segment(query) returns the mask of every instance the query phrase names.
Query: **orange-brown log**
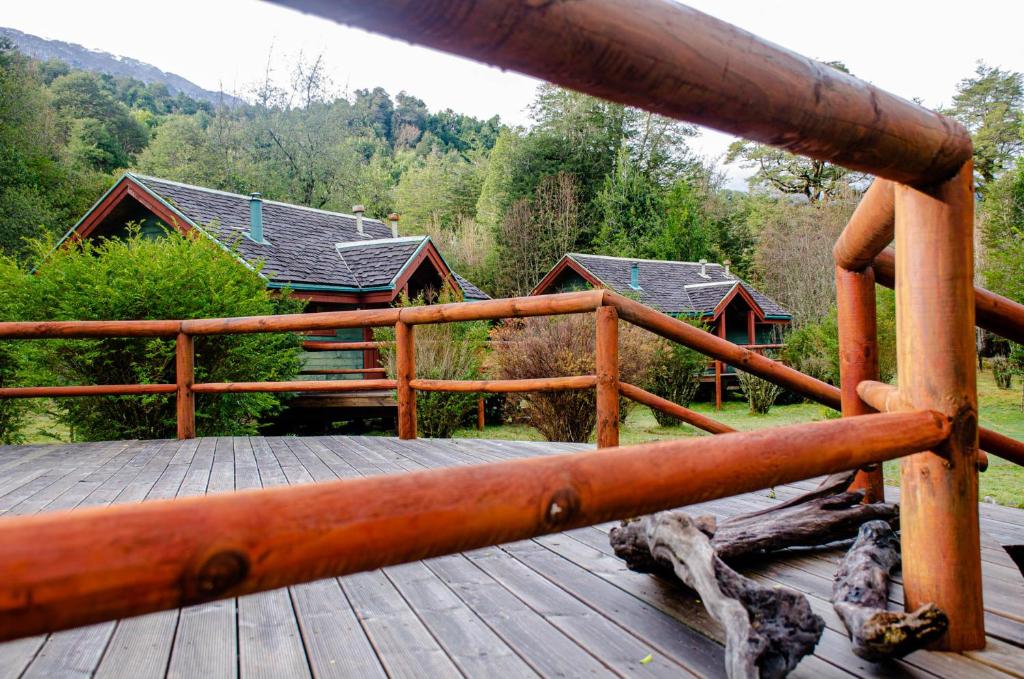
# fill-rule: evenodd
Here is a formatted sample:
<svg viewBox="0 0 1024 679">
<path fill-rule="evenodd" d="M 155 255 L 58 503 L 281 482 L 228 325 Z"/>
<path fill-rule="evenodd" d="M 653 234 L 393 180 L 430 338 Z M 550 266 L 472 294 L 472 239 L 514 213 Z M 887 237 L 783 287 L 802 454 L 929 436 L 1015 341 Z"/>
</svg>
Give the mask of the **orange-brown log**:
<svg viewBox="0 0 1024 679">
<path fill-rule="evenodd" d="M 380 348 L 389 345 L 389 342 L 367 341 L 339 342 L 322 341 L 304 341 L 301 348 L 306 351 L 350 351 Z"/>
<path fill-rule="evenodd" d="M 370 3 L 353 0 L 275 0 L 347 24 L 523 73 L 599 97 L 703 125 L 804 155 L 907 183 L 926 183 L 950 178 L 971 155 L 970 135 L 959 124 L 815 60 L 798 55 L 725 22 L 678 3 L 661 0 L 589 0 L 585 2 L 510 2 L 499 0 L 380 0 Z"/>
<path fill-rule="evenodd" d="M 605 291 L 607 303 L 616 307 L 621 318 L 668 339 L 681 343 L 709 356 L 767 380 L 801 395 L 838 410 L 841 405 L 840 389 L 802 373 L 781 363 L 737 345 L 613 292 Z"/>
<path fill-rule="evenodd" d="M 899 394 L 898 388 L 892 385 L 872 380 L 868 380 L 858 384 L 856 389 L 858 397 L 871 409 L 867 412 L 905 412 L 913 410 L 913 406 Z M 1024 461 L 1024 444 L 986 429 L 979 427 L 979 445 L 985 446 L 994 445 L 992 453 L 1004 456 L 998 448 L 1002 445 L 1003 450 L 1006 450 L 1005 442 L 994 440 L 994 436 L 1004 439 L 1017 447 L 1017 453 Z M 985 449 L 979 449 L 977 469 L 983 472 L 987 470 L 989 465 L 988 456 Z"/>
<path fill-rule="evenodd" d="M 835 270 L 837 294 L 840 383 L 842 406 L 842 415 L 846 417 L 869 414 L 872 410 L 864 404 L 857 394 L 857 385 L 866 380 L 877 380 L 879 376 L 875 290 L 874 276 L 870 267 L 860 271 L 851 271 L 837 265 Z M 884 502 L 884 482 L 882 469 L 877 466 L 871 469 L 860 470 L 850 485 L 850 490 L 863 490 L 865 503 Z M 876 180 L 875 186 L 882 180 Z M 891 199 L 892 186 L 889 191 Z"/>
<path fill-rule="evenodd" d="M 84 385 L 62 386 L 16 387 L 0 388 L 0 398 L 50 398 L 127 395 L 168 394 L 177 392 L 177 386 L 173 384 L 123 384 L 119 385 Z"/>
<path fill-rule="evenodd" d="M 485 428 L 485 401 L 483 396 L 479 396 L 477 403 L 477 429 L 482 432 Z"/>
<path fill-rule="evenodd" d="M 67 338 L 121 337 L 148 336 L 176 337 L 180 330 L 181 322 L 176 320 L 130 320 L 128 321 L 51 321 L 29 322 L 0 322 L 0 339 Z"/>
<path fill-rule="evenodd" d="M 400 321 L 411 325 L 461 321 L 492 320 L 538 316 L 583 313 L 595 311 L 603 302 L 604 290 L 585 291 L 503 299 L 497 299 L 466 303 L 455 303 L 401 308 L 400 313 Z"/>
<path fill-rule="evenodd" d="M 379 379 L 375 380 L 320 380 L 298 381 L 264 382 L 195 383 L 191 389 L 196 393 L 238 393 L 261 392 L 342 392 L 372 390 L 386 390 L 396 388 L 397 384 L 396 380 Z"/>
<path fill-rule="evenodd" d="M 870 265 L 875 257 L 894 239 L 894 183 L 884 179 L 876 179 L 860 201 L 854 213 L 834 245 L 833 254 L 835 262 L 838 266 L 850 271 L 859 271 Z"/>
<path fill-rule="evenodd" d="M 577 453 L 286 487 L 0 519 L 0 639 L 5 640 L 291 585 L 658 511 L 875 463 L 938 445 L 950 435 L 946 419 L 931 412 L 876 415 Z"/>
<path fill-rule="evenodd" d="M 619 371 L 618 340 L 618 316 L 614 307 L 605 306 L 597 309 L 596 314 L 595 361 L 596 383 L 595 403 L 597 416 L 596 427 L 596 439 L 598 449 L 619 446 Z"/>
<path fill-rule="evenodd" d="M 275 332 L 298 332 L 369 327 L 392 326 L 398 319 L 399 309 L 394 308 L 343 311 L 228 318 L 195 319 L 182 321 L 182 331 L 195 335 L 206 335 Z"/>
<path fill-rule="evenodd" d="M 192 439 L 196 436 L 195 417 L 195 399 L 193 390 L 194 380 L 194 340 L 192 336 L 180 332 L 176 339 L 176 410 L 177 438 L 181 440 Z"/>
<path fill-rule="evenodd" d="M 619 386 L 620 391 L 623 396 L 637 402 L 675 417 L 688 424 L 713 434 L 721 434 L 735 432 L 736 430 L 724 424 L 690 409 L 663 398 L 629 383 L 621 382 Z"/>
<path fill-rule="evenodd" d="M 413 390 L 421 391 L 475 393 L 513 393 L 555 391 L 576 390 L 594 388 L 598 382 L 595 375 L 587 376 L 568 376 L 548 378 L 497 380 L 453 380 L 413 379 L 409 382 Z"/>
<path fill-rule="evenodd" d="M 992 454 L 1022 466 L 1024 466 L 1024 443 L 994 431 L 982 427 L 979 431 L 979 445 Z"/>
<path fill-rule="evenodd" d="M 974 297 L 975 317 L 977 325 L 996 334 L 1019 343 L 1024 343 L 1024 305 L 979 286 L 974 286 Z M 885 249 L 875 259 L 873 263 L 877 282 L 885 287 L 894 288 L 896 279 L 895 270 L 895 252 L 891 249 Z"/>
<path fill-rule="evenodd" d="M 298 374 L 305 375 L 329 375 L 352 374 L 386 374 L 386 368 L 357 368 L 355 369 L 329 369 L 307 370 L 301 370 Z"/>
<path fill-rule="evenodd" d="M 405 440 L 415 439 L 417 435 L 416 393 L 411 383 L 415 378 L 416 371 L 415 362 L 415 327 L 400 321 L 395 324 L 396 379 L 397 383 L 397 418 L 396 427 L 399 438 Z"/>
<path fill-rule="evenodd" d="M 952 419 L 953 434 L 940 450 L 909 456 L 901 462 L 901 506 L 900 517 L 905 605 L 909 612 L 931 602 L 948 615 L 949 625 L 944 635 L 934 643 L 936 649 L 958 651 L 982 648 L 985 644 L 984 615 L 982 597 L 977 465 L 978 437 L 973 269 L 974 194 L 971 162 L 966 162 L 955 178 L 923 190 L 900 185 L 895 188 L 896 293 L 898 381 L 899 395 L 915 408 L 937 410 Z"/>
</svg>

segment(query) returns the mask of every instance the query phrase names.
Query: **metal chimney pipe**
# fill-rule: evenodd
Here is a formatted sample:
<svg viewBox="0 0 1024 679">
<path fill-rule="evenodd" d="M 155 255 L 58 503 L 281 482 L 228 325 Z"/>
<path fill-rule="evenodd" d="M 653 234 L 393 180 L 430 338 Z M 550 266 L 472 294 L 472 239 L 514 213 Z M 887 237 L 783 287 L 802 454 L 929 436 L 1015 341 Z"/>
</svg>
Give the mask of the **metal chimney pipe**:
<svg viewBox="0 0 1024 679">
<path fill-rule="evenodd" d="M 250 196 L 250 227 L 249 238 L 257 243 L 265 243 L 263 232 L 263 212 L 262 207 L 263 203 L 261 193 L 257 192 L 253 192 Z"/>
<path fill-rule="evenodd" d="M 399 234 L 398 225 L 400 217 L 399 213 L 391 213 L 387 216 L 390 224 L 392 236 L 394 238 L 398 238 Z"/>
<path fill-rule="evenodd" d="M 707 260 L 702 258 L 699 261 L 701 267 L 700 272 L 700 276 L 704 277 L 708 277 L 707 272 Z"/>
<path fill-rule="evenodd" d="M 357 231 L 360 236 L 365 235 L 363 219 L 365 208 L 363 205 L 359 204 L 353 206 L 352 210 L 356 217 L 356 225 Z"/>
</svg>

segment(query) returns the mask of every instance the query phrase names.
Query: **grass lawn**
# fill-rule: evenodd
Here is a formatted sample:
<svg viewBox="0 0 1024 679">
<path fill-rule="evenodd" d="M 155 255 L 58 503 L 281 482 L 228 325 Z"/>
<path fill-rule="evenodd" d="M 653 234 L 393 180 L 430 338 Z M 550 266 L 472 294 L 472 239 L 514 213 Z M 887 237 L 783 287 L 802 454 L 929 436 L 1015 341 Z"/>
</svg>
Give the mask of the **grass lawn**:
<svg viewBox="0 0 1024 679">
<path fill-rule="evenodd" d="M 826 414 L 829 410 L 823 406 L 806 403 L 773 407 L 768 415 L 754 415 L 749 412 L 746 402 L 737 399 L 724 402 L 722 411 L 716 412 L 712 403 L 693 403 L 691 408 L 739 430 L 747 430 L 827 419 Z M 1013 390 L 1001 390 L 996 387 L 990 371 L 978 373 L 979 404 L 981 425 L 1013 438 L 1024 440 L 1024 414 L 1020 409 L 1020 384 L 1015 381 Z M 991 455 L 989 469 L 980 476 L 979 494 L 981 498 L 1007 506 L 1024 507 L 1024 468 Z M 623 445 L 693 436 L 708 435 L 687 425 L 663 427 L 658 424 L 649 409 L 638 405 L 630 413 L 620 430 L 620 441 Z M 471 427 L 455 432 L 455 437 L 515 440 L 544 440 L 538 431 L 526 425 L 487 426 L 483 433 Z M 891 461 L 884 465 L 886 484 L 898 486 L 898 461 Z"/>
</svg>

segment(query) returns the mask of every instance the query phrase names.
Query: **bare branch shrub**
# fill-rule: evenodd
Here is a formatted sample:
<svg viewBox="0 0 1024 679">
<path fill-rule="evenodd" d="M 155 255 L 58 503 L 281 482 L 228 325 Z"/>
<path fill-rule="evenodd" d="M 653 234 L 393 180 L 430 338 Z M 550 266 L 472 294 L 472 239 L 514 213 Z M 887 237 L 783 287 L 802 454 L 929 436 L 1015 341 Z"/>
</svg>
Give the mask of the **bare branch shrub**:
<svg viewBox="0 0 1024 679">
<path fill-rule="evenodd" d="M 491 331 L 492 349 L 488 364 L 488 373 L 499 379 L 522 379 L 595 374 L 595 328 L 593 314 L 508 320 Z M 594 389 L 573 391 L 528 393 L 518 402 L 524 421 L 537 428 L 548 441 L 587 442 L 596 425 L 596 406 Z M 656 350 L 663 341 L 643 330 L 629 324 L 619 323 L 620 380 L 643 385 Z"/>
</svg>

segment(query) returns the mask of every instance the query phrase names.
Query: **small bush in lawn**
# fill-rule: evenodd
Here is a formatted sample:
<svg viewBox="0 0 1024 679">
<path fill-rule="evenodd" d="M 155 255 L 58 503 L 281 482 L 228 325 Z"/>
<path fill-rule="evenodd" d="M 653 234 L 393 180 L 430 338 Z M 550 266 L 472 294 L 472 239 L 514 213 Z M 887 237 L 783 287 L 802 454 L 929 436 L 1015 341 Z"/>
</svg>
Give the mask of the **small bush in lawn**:
<svg viewBox="0 0 1024 679">
<path fill-rule="evenodd" d="M 6 320 L 101 320 L 178 319 L 275 314 L 301 310 L 301 303 L 287 295 L 270 297 L 265 280 L 220 246 L 200 236 L 183 236 L 171 230 L 162 239 L 148 240 L 135 228 L 123 239 L 80 242 L 52 250 L 50 244 L 36 243 L 37 267 L 32 271 L 4 268 Z M 102 339 L 60 339 L 25 342 L 20 382 L 25 385 L 175 383 L 175 338 L 133 337 Z M 72 398 L 56 400 L 56 416 L 81 440 L 147 439 L 173 437 L 176 431 L 176 409 L 174 395 L 157 395 Z M 286 380 L 298 373 L 298 337 L 292 334 L 253 334 L 199 337 L 195 339 L 196 382 L 269 381 Z M 263 419 L 281 408 L 278 394 L 198 395 L 195 422 L 199 435 L 236 435 L 256 433 Z"/>
<path fill-rule="evenodd" d="M 758 414 L 768 414 L 777 397 L 783 392 L 782 387 L 750 374 L 737 371 L 737 375 L 741 389 L 748 401 L 750 412 Z"/>
<path fill-rule="evenodd" d="M 595 372 L 595 328 L 593 315 L 573 315 L 509 320 L 492 330 L 492 350 L 488 369 L 498 379 L 521 379 L 589 375 Z M 596 406 L 594 389 L 551 392 L 525 393 L 515 409 L 525 422 L 535 427 L 549 441 L 587 442 L 596 425 Z M 619 323 L 620 380 L 643 385 L 656 347 L 660 341 L 648 332 L 625 323 Z"/>
<path fill-rule="evenodd" d="M 1011 388 L 1012 382 L 1013 368 L 1008 358 L 1004 356 L 995 356 L 991 361 L 991 366 L 994 379 L 998 388 L 1007 390 Z"/>
<path fill-rule="evenodd" d="M 701 384 L 701 378 L 707 368 L 709 359 L 702 354 L 683 345 L 673 342 L 661 342 L 655 346 L 648 379 L 648 387 L 651 392 L 668 400 L 683 406 L 689 406 Z M 678 418 L 660 411 L 651 409 L 660 426 L 671 426 L 679 423 Z"/>
<path fill-rule="evenodd" d="M 415 368 L 417 377 L 423 379 L 456 380 L 473 380 L 481 378 L 489 328 L 486 322 L 470 322 L 421 325 L 415 327 Z M 470 393 L 438 392 L 417 392 L 417 429 L 419 435 L 430 438 L 448 438 L 476 412 L 478 395 Z M 395 374 L 395 357 L 394 346 L 389 344 L 381 350 L 382 359 L 391 379 Z M 374 333 L 375 339 L 382 341 L 394 340 L 393 328 L 377 328 Z M 423 296 L 413 300 L 404 300 L 402 304 L 408 306 L 424 305 Z M 448 293 L 443 293 L 437 298 L 438 303 L 458 301 Z"/>
</svg>

